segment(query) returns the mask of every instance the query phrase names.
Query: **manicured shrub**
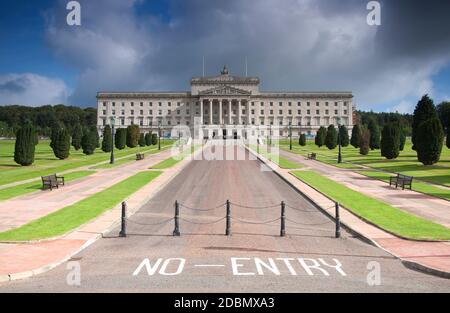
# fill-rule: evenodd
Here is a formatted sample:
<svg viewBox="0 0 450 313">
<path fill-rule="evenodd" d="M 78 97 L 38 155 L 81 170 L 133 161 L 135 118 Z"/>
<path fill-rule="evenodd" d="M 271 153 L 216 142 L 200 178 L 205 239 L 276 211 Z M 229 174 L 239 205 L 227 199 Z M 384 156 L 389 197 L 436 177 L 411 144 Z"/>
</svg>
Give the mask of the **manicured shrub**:
<svg viewBox="0 0 450 313">
<path fill-rule="evenodd" d="M 359 146 L 361 134 L 360 126 L 357 124 L 353 126 L 352 133 L 350 141 L 351 145 L 355 148 L 358 148 Z"/>
<path fill-rule="evenodd" d="M 370 132 L 366 125 L 360 127 L 360 140 L 358 146 L 359 144 L 360 154 L 363 155 L 368 155 L 370 148 Z"/>
<path fill-rule="evenodd" d="M 301 135 L 300 133 L 299 141 L 299 145 L 302 146 L 306 146 L 306 135 L 302 133 Z"/>
<path fill-rule="evenodd" d="M 349 139 L 348 130 L 346 126 L 345 125 L 341 125 L 339 128 L 339 136 L 342 147 L 347 147 L 349 144 Z"/>
<path fill-rule="evenodd" d="M 112 148 L 112 131 L 110 126 L 108 125 L 106 125 L 103 131 L 103 135 L 102 146 L 101 148 L 103 152 L 111 152 Z"/>
<path fill-rule="evenodd" d="M 368 124 L 368 128 L 370 132 L 370 141 L 369 146 L 371 150 L 378 149 L 380 149 L 380 130 L 378 125 L 375 119 L 370 119 L 369 123 Z"/>
<path fill-rule="evenodd" d="M 399 138 L 399 142 L 400 140 L 399 147 L 399 151 L 403 151 L 405 146 L 406 140 L 406 136 L 405 131 L 403 127 L 399 126 L 399 133 L 400 131 Z"/>
<path fill-rule="evenodd" d="M 54 130 L 54 133 L 52 133 L 53 141 L 52 147 L 54 154 L 58 159 L 63 160 L 68 158 L 70 154 L 70 136 L 69 132 L 65 129 L 61 129 L 57 130 Z"/>
<path fill-rule="evenodd" d="M 34 128 L 30 125 L 26 125 L 18 129 L 16 136 L 14 156 L 14 161 L 18 164 L 24 166 L 28 166 L 34 164 L 35 148 L 35 132 Z"/>
<path fill-rule="evenodd" d="M 387 123 L 383 128 L 381 138 L 381 155 L 388 159 L 395 159 L 399 156 L 400 140 L 400 128 L 398 124 L 394 123 Z"/>
<path fill-rule="evenodd" d="M 116 130 L 115 135 L 115 147 L 120 150 L 121 150 L 125 149 L 126 145 L 127 131 L 128 130 L 124 128 L 120 128 Z"/>
<path fill-rule="evenodd" d="M 85 131 L 81 141 L 81 146 L 84 154 L 89 155 L 90 155 L 94 154 L 95 150 L 97 147 L 97 137 L 98 135 L 96 130 L 95 132 L 90 129 L 89 129 Z"/>
<path fill-rule="evenodd" d="M 157 134 L 152 134 L 152 138 L 151 142 L 152 140 L 152 145 L 157 145 L 158 141 L 158 137 Z"/>
<path fill-rule="evenodd" d="M 448 127 L 447 130 L 446 141 L 446 145 L 449 150 L 450 148 L 450 127 Z"/>
<path fill-rule="evenodd" d="M 144 133 L 141 133 L 139 138 L 139 142 L 138 143 L 140 147 L 144 147 L 146 146 L 145 135 Z"/>
<path fill-rule="evenodd" d="M 130 148 L 135 148 L 138 144 L 140 133 L 139 126 L 135 125 L 131 125 L 127 127 L 126 140 L 126 145 Z"/>
<path fill-rule="evenodd" d="M 327 148 L 331 150 L 336 148 L 337 144 L 337 132 L 335 127 L 333 126 L 335 125 L 330 125 L 327 130 L 325 141 L 325 146 L 326 144 Z"/>
<path fill-rule="evenodd" d="M 325 127 L 321 126 L 318 131 L 315 137 L 315 143 L 319 148 L 323 146 L 325 144 L 325 140 L 327 131 Z"/>
<path fill-rule="evenodd" d="M 413 150 L 417 150 L 416 141 L 418 134 L 418 129 L 421 123 L 428 120 L 432 118 L 438 118 L 438 116 L 433 100 L 426 95 L 424 95 L 417 105 L 415 109 L 413 114 L 412 129 L 412 138 L 411 138 L 413 146 L 412 147 Z"/>
<path fill-rule="evenodd" d="M 416 134 L 416 148 L 418 160 L 425 165 L 431 165 L 439 161 L 444 139 L 444 134 L 441 122 L 438 118 L 432 118 L 421 123 L 418 128 Z"/>
<path fill-rule="evenodd" d="M 151 133 L 147 133 L 146 135 L 145 133 L 145 142 L 146 146 L 151 146 L 152 144 L 152 135 Z"/>
<path fill-rule="evenodd" d="M 83 131 L 81 125 L 77 123 L 73 130 L 72 135 L 72 145 L 77 152 L 81 147 L 81 140 L 83 135 Z"/>
</svg>

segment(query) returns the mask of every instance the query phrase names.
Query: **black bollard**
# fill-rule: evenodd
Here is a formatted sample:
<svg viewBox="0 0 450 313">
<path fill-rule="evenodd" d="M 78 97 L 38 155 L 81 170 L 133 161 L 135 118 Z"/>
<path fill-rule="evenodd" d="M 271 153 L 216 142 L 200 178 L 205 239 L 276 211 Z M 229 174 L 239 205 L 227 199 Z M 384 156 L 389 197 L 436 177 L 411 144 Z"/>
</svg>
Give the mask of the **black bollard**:
<svg viewBox="0 0 450 313">
<path fill-rule="evenodd" d="M 180 236 L 179 225 L 179 206 L 178 201 L 175 201 L 175 218 L 174 216 L 175 227 L 173 232 L 173 236 Z"/>
<path fill-rule="evenodd" d="M 121 221 L 121 230 L 119 234 L 119 237 L 126 237 L 126 210 L 127 206 L 126 202 L 122 202 L 122 206 Z"/>
<path fill-rule="evenodd" d="M 281 226 L 280 235 L 281 237 L 285 237 L 286 233 L 285 226 L 285 204 L 283 200 L 281 203 L 281 219 L 280 217 L 281 222 Z"/>
<path fill-rule="evenodd" d="M 337 201 L 335 204 L 335 215 L 336 227 L 335 236 L 336 238 L 340 238 L 341 234 L 340 229 L 340 221 L 339 208 L 339 204 Z"/>
<path fill-rule="evenodd" d="M 229 200 L 227 200 L 226 203 L 226 236 L 231 236 L 231 205 Z"/>
</svg>

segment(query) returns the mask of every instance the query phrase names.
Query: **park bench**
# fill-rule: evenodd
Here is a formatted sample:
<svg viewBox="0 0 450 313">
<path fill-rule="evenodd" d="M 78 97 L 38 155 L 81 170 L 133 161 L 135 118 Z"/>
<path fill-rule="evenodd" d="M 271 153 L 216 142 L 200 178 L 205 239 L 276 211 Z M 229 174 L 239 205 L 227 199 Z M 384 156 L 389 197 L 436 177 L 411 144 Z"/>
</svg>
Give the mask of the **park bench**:
<svg viewBox="0 0 450 313">
<path fill-rule="evenodd" d="M 412 184 L 413 178 L 414 177 L 405 175 L 399 174 L 396 175 L 398 176 L 394 176 L 390 177 L 390 186 L 395 185 L 396 188 L 400 186 L 404 190 L 406 186 L 407 187 L 411 190 L 412 188 Z"/>
<path fill-rule="evenodd" d="M 316 153 L 309 153 L 307 156 L 308 159 L 311 160 L 316 160 L 316 155 L 317 157 Z"/>
<path fill-rule="evenodd" d="M 44 176 L 40 177 L 42 178 L 43 190 L 49 189 L 51 190 L 54 188 L 59 188 L 60 185 L 65 185 L 64 177 L 55 175 L 54 173 L 53 175 Z"/>
<path fill-rule="evenodd" d="M 136 156 L 136 160 L 138 161 L 143 160 L 145 159 L 145 155 L 142 153 L 137 153 Z"/>
</svg>

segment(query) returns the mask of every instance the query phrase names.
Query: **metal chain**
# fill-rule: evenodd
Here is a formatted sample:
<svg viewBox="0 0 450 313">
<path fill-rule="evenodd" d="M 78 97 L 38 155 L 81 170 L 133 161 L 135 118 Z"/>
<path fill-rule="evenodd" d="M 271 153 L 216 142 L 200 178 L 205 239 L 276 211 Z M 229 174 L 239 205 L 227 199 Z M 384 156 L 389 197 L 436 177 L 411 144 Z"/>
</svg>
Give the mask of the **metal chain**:
<svg viewBox="0 0 450 313">
<path fill-rule="evenodd" d="M 298 225 L 311 226 L 318 226 L 323 225 L 334 222 L 332 221 L 331 220 L 323 223 L 309 223 L 311 224 L 306 223 L 302 223 L 292 220 L 288 218 L 286 218 L 286 220 Z"/>
<path fill-rule="evenodd" d="M 250 209 L 265 209 L 279 207 L 282 205 L 280 204 L 273 205 L 267 206 L 246 206 L 232 202 L 230 202 L 230 204 L 238 207 Z"/>
<path fill-rule="evenodd" d="M 194 208 L 181 203 L 179 203 L 180 206 L 187 209 L 195 211 L 203 211 L 203 212 L 216 210 L 217 209 L 226 205 L 226 203 L 224 203 L 215 207 L 211 208 L 205 209 Z"/>
<path fill-rule="evenodd" d="M 144 223 L 131 220 L 128 218 L 126 218 L 127 221 L 132 223 L 135 224 L 145 226 L 150 226 L 161 225 L 173 220 L 173 218 L 170 218 L 166 220 L 160 222 L 154 223 Z"/>
<path fill-rule="evenodd" d="M 188 220 L 185 219 L 180 217 L 179 219 L 185 222 L 188 222 L 189 223 L 202 225 L 213 224 L 217 223 L 225 219 L 227 217 L 220 218 L 219 220 L 211 222 L 196 222 Z"/>
<path fill-rule="evenodd" d="M 280 218 L 279 216 L 277 219 L 269 221 L 261 222 L 256 222 L 244 220 L 234 217 L 230 217 L 233 219 L 239 222 L 249 224 L 269 224 L 277 221 L 281 219 Z"/>
<path fill-rule="evenodd" d="M 318 210 L 307 210 L 294 207 L 291 206 L 287 204 L 285 204 L 286 206 L 287 207 L 297 211 L 308 213 L 319 213 L 317 212 L 322 213 Z"/>
</svg>

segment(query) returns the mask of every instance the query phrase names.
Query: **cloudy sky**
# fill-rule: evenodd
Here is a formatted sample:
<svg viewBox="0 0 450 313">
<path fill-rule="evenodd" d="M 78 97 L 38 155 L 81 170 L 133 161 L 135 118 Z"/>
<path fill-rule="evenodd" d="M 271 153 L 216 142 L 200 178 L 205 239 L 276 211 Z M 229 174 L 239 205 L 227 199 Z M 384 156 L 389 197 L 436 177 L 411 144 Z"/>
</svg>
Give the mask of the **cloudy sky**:
<svg viewBox="0 0 450 313">
<path fill-rule="evenodd" d="M 95 106 L 96 91 L 188 91 L 190 77 L 202 75 L 202 58 L 205 57 L 207 75 L 217 75 L 225 63 L 233 75 L 245 75 L 245 57 L 248 61 L 248 75 L 261 77 L 263 90 L 327 91 L 334 90 L 353 91 L 358 108 L 365 110 L 411 112 L 420 96 L 428 92 L 437 102 L 450 100 L 450 1 L 381 0 L 381 26 L 369 26 L 366 21 L 368 1 L 356 0 L 94 0 L 80 0 L 82 26 L 69 26 L 66 22 L 68 0 L 13 0 L 0 2 L 0 105 L 21 104 L 33 106 L 62 103 L 81 106 Z"/>
</svg>

